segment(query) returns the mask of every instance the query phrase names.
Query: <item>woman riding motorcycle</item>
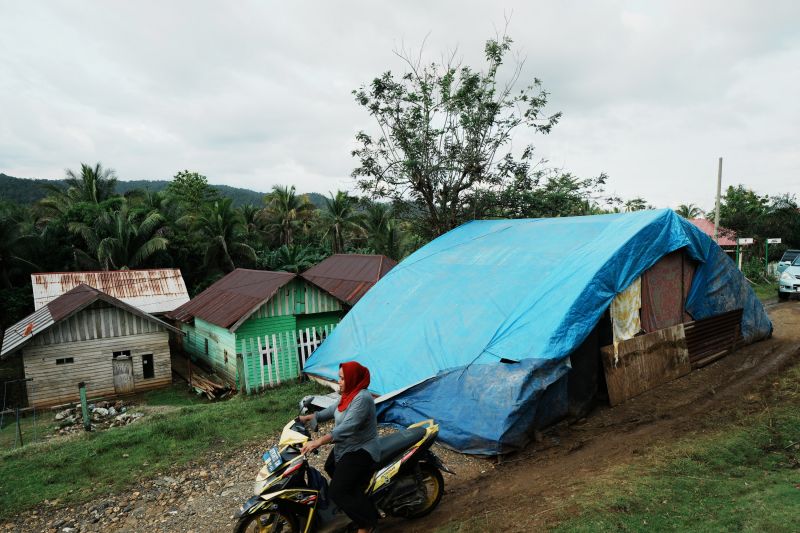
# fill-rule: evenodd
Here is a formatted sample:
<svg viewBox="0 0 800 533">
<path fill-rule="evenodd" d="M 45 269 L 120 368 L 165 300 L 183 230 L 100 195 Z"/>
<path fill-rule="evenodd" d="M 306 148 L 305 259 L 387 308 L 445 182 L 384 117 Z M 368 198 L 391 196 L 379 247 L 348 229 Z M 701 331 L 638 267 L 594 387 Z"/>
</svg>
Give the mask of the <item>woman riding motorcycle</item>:
<svg viewBox="0 0 800 533">
<path fill-rule="evenodd" d="M 309 442 L 301 450 L 305 454 L 333 441 L 334 446 L 325 463 L 325 470 L 331 478 L 329 493 L 333 500 L 359 528 L 357 533 L 367 533 L 374 530 L 379 517 L 378 512 L 364 492 L 371 478 L 380 456 L 377 438 L 377 421 L 374 401 L 367 389 L 370 382 L 369 369 L 353 361 L 340 364 L 339 372 L 339 388 L 341 396 L 340 402 L 314 414 L 301 416 L 300 420 L 305 423 L 315 418 L 318 423 L 334 419 L 335 425 L 331 433 Z"/>
</svg>

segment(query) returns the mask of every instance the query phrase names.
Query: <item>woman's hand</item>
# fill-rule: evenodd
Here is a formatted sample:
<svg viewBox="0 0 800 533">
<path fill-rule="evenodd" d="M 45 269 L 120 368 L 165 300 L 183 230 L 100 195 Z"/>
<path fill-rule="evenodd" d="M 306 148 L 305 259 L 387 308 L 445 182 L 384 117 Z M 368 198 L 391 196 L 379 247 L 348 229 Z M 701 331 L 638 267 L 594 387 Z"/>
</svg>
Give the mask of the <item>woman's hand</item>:
<svg viewBox="0 0 800 533">
<path fill-rule="evenodd" d="M 309 422 L 315 418 L 315 414 L 311 414 L 298 416 L 299 421 L 305 424 L 305 423 Z"/>
<path fill-rule="evenodd" d="M 307 455 L 321 446 L 321 443 L 317 440 L 311 440 L 306 443 L 301 450 L 301 454 Z"/>
</svg>

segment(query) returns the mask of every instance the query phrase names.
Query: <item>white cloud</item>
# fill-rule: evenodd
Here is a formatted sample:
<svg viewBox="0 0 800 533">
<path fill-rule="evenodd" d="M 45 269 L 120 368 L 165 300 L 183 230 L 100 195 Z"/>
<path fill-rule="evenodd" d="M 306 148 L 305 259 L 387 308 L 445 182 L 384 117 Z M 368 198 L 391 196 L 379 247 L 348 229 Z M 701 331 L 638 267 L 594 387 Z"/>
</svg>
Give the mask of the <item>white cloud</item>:
<svg viewBox="0 0 800 533">
<path fill-rule="evenodd" d="M 393 50 L 403 47 L 417 48 L 426 36 L 430 60 L 455 47 L 466 64 L 481 65 L 483 43 L 511 16 L 509 32 L 525 59 L 524 76 L 541 78 L 551 94 L 551 109 L 564 111 L 564 121 L 547 137 L 533 137 L 540 155 L 581 175 L 610 174 L 610 189 L 626 197 L 641 195 L 660 207 L 689 201 L 706 207 L 713 202 L 717 156 L 725 157 L 725 183 L 743 183 L 767 194 L 798 190 L 800 39 L 795 27 L 800 10 L 793 2 L 770 3 L 770 8 L 746 2 L 515 2 L 347 2 L 220 3 L 216 2 L 0 2 L 0 172 L 23 177 L 61 177 L 64 168 L 98 160 L 117 169 L 122 179 L 166 179 L 184 167 L 204 172 L 214 182 L 266 191 L 275 183 L 294 183 L 300 191 L 326 191 L 351 186 L 353 136 L 359 129 L 371 127 L 371 119 L 353 101 L 350 91 L 384 71 L 403 69 Z"/>
</svg>

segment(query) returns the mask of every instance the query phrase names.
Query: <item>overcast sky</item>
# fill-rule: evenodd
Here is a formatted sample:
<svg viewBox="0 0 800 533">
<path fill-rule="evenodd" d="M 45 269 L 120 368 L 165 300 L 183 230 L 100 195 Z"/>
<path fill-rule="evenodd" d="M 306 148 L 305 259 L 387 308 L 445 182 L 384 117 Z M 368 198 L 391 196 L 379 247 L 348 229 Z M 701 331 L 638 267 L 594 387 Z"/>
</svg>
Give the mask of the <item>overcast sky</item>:
<svg viewBox="0 0 800 533">
<path fill-rule="evenodd" d="M 121 179 L 168 179 L 184 167 L 208 175 L 210 182 L 267 191 L 275 184 L 293 184 L 302 192 L 352 189 L 354 133 L 373 127 L 370 117 L 355 104 L 350 91 L 384 71 L 404 69 L 392 50 L 419 47 L 426 36 L 430 61 L 455 48 L 465 63 L 481 67 L 483 43 L 511 19 L 508 29 L 516 51 L 525 57 L 523 79 L 540 78 L 551 95 L 549 111 L 563 111 L 563 120 L 549 136 L 533 136 L 539 156 L 580 176 L 610 175 L 608 190 L 626 198 L 642 196 L 659 208 L 692 202 L 705 208 L 713 205 L 718 157 L 724 157 L 723 185 L 742 183 L 762 193 L 800 192 L 800 2 L 624 2 L 377 1 L 188 2 L 31 2 L 0 0 L 0 172 L 19 177 L 62 178 L 64 169 L 98 161 L 115 169 Z"/>
</svg>

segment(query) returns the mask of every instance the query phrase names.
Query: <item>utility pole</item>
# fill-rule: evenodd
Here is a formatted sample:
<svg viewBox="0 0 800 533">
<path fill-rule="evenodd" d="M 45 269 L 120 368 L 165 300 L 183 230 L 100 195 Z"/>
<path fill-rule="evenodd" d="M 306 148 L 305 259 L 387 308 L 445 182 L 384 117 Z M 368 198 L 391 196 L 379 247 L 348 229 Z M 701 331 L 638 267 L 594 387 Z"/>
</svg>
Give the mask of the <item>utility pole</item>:
<svg viewBox="0 0 800 533">
<path fill-rule="evenodd" d="M 714 239 L 718 244 L 718 234 L 720 211 L 721 186 L 722 170 L 722 163 L 723 159 L 720 156 L 718 163 L 718 173 L 717 190 L 715 211 L 714 232 Z"/>
</svg>

